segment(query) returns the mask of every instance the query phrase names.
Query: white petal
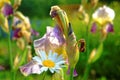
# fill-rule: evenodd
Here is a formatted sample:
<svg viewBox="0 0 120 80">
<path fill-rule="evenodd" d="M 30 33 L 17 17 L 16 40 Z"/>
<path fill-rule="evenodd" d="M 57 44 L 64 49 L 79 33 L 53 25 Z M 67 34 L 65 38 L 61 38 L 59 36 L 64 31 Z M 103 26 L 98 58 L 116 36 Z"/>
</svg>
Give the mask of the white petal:
<svg viewBox="0 0 120 80">
<path fill-rule="evenodd" d="M 47 71 L 48 69 L 48 67 L 42 67 L 41 69 L 42 73 L 43 71 Z"/>
<path fill-rule="evenodd" d="M 52 52 L 50 49 L 48 56 L 48 60 L 49 59 L 51 58 L 53 53 Z"/>
<path fill-rule="evenodd" d="M 63 60 L 63 55 L 59 55 L 61 56 L 58 56 L 56 60 L 55 61 L 55 62 L 59 62 L 59 61 Z"/>
<path fill-rule="evenodd" d="M 54 73 L 55 70 L 51 68 L 49 68 L 50 72 L 53 73 Z"/>
<path fill-rule="evenodd" d="M 42 61 L 47 59 L 47 55 L 46 55 L 45 51 L 41 51 L 43 50 L 39 51 L 39 54 L 42 60 Z"/>
<path fill-rule="evenodd" d="M 42 62 L 40 58 L 41 57 L 36 56 L 32 58 L 34 59 L 32 60 L 34 60 L 38 62 L 38 64 L 42 64 Z"/>
<path fill-rule="evenodd" d="M 58 53 L 53 53 L 51 57 L 51 60 L 54 61 L 56 60 L 58 55 L 56 54 Z"/>
<path fill-rule="evenodd" d="M 57 61 L 56 65 L 66 64 L 64 63 L 67 62 L 63 60 L 58 62 Z"/>
<path fill-rule="evenodd" d="M 108 16 L 112 19 L 110 20 L 113 20 L 115 16 L 115 14 L 114 10 L 108 7 L 106 7 L 106 12 L 108 12 Z"/>
</svg>

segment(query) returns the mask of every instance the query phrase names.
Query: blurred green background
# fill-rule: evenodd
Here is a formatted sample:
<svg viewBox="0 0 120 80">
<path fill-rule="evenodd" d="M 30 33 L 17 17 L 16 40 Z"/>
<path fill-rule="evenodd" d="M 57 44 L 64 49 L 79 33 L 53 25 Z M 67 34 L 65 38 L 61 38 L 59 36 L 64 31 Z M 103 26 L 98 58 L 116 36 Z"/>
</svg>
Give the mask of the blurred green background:
<svg viewBox="0 0 120 80">
<path fill-rule="evenodd" d="M 82 38 L 85 38 L 86 32 L 85 34 L 86 27 L 85 23 L 78 18 L 78 9 L 81 2 L 80 0 L 22 0 L 22 3 L 18 10 L 19 10 L 25 15 L 29 17 L 30 17 L 31 24 L 33 29 L 34 29 L 40 33 L 40 35 L 38 38 L 42 37 L 46 31 L 46 26 L 55 26 L 54 22 L 49 15 L 50 10 L 51 6 L 55 5 L 59 5 L 61 8 L 67 12 L 69 19 L 72 25 L 74 31 L 77 37 L 77 41 L 78 40 Z M 114 9 L 116 16 L 115 14 L 115 18 L 113 22 L 114 24 L 114 33 L 112 33 L 108 34 L 107 38 L 104 43 L 104 49 L 103 53 L 101 57 L 98 61 L 93 64 L 92 64 L 89 77 L 89 80 L 119 80 L 120 76 L 120 36 L 120 0 L 100 0 L 97 6 L 98 7 L 104 5 L 104 4 L 108 6 L 113 9 Z M 7 39 L 6 35 L 0 28 L 0 65 L 5 65 L 3 66 L 9 67 L 7 61 L 8 63 L 8 54 Z M 86 55 L 86 53 L 81 53 L 80 59 L 78 64 L 76 68 L 79 75 L 80 76 L 76 77 L 76 80 L 79 80 L 79 77 L 82 77 L 85 69 Z M 99 39 L 100 34 L 99 33 L 95 34 L 92 34 L 90 31 L 89 33 L 89 38 L 90 46 L 89 44 L 90 51 L 90 53 L 92 49 L 98 47 L 99 41 L 100 37 Z M 10 80 L 6 78 L 5 77 L 9 76 L 7 72 L 8 71 L 0 71 L 0 80 Z M 12 42 L 12 47 L 16 49 L 16 51 L 12 52 L 15 54 L 17 51 L 17 49 L 15 43 L 16 42 Z M 27 79 L 36 80 L 32 77 L 35 76 L 37 80 L 38 79 L 36 75 L 31 76 Z M 86 11 L 89 13 L 90 11 L 90 9 Z M 90 30 L 91 24 L 90 26 L 89 24 L 89 32 Z M 23 74 L 22 76 L 20 72 L 19 75 L 23 77 Z M 20 80 L 21 79 L 20 77 L 16 80 Z"/>
</svg>

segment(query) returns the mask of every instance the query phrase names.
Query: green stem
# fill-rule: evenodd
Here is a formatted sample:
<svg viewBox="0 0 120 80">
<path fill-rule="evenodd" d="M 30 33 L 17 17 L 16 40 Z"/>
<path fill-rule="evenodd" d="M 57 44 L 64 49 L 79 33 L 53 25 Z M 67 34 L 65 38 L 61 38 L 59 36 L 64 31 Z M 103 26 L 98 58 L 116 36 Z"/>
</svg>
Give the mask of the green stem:
<svg viewBox="0 0 120 80">
<path fill-rule="evenodd" d="M 22 63 L 23 65 L 23 63 L 26 58 L 27 53 L 27 49 L 26 47 L 23 53 L 23 55 L 19 64 L 19 67 Z"/>
<path fill-rule="evenodd" d="M 45 80 L 45 76 L 47 72 L 45 72 L 44 71 L 42 80 Z"/>
<path fill-rule="evenodd" d="M 86 68 L 83 76 L 83 80 L 87 80 L 88 78 L 89 72 L 89 68 L 90 64 L 87 63 L 89 58 L 89 33 L 88 35 L 89 30 L 89 26 L 87 24 L 86 31 L 86 53 L 87 57 L 86 64 Z"/>
<path fill-rule="evenodd" d="M 70 80 L 74 80 L 73 79 L 74 68 L 70 68 Z"/>
<path fill-rule="evenodd" d="M 13 68 L 13 58 L 11 46 L 11 41 L 10 36 L 10 32 L 9 30 L 8 39 L 8 44 L 9 54 L 10 66 L 11 72 Z"/>
<path fill-rule="evenodd" d="M 90 64 L 87 64 L 84 75 L 82 80 L 87 80 L 88 78 L 90 68 Z"/>
<path fill-rule="evenodd" d="M 89 26 L 87 26 L 86 29 L 86 48 L 87 60 L 89 57 L 89 33 L 88 35 L 89 30 Z"/>
</svg>

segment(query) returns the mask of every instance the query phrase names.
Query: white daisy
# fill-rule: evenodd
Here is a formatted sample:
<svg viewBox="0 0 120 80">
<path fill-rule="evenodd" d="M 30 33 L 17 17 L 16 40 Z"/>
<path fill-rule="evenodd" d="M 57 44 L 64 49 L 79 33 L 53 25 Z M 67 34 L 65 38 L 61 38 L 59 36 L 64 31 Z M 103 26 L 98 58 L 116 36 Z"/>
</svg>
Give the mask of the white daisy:
<svg viewBox="0 0 120 80">
<path fill-rule="evenodd" d="M 34 58 L 32 59 L 38 63 L 36 64 L 40 64 L 42 66 L 40 70 L 41 70 L 41 74 L 43 71 L 47 71 L 49 69 L 51 73 L 58 72 L 59 72 L 59 71 L 63 66 L 64 68 L 65 61 L 66 60 L 64 60 L 62 55 L 59 56 L 57 53 L 53 53 L 52 51 L 49 51 L 48 55 L 44 52 L 46 51 L 39 50 L 38 52 L 39 56 L 32 57 Z"/>
</svg>

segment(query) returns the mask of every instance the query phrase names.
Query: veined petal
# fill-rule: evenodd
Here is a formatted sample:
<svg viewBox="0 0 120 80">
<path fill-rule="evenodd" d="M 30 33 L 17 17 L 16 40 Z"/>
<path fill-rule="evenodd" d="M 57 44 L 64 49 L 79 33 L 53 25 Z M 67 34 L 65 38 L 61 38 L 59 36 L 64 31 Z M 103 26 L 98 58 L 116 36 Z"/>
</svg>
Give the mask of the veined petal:
<svg viewBox="0 0 120 80">
<path fill-rule="evenodd" d="M 47 31 L 45 35 L 41 38 L 37 40 L 34 41 L 34 43 L 35 51 L 40 50 L 44 50 L 48 55 L 49 51 L 50 50 L 51 50 L 55 52 L 57 48 L 58 49 L 61 48 L 61 45 L 62 47 L 65 42 L 65 38 L 64 40 L 63 34 L 61 34 L 61 32 L 59 28 L 60 27 L 51 28 L 53 27 L 47 27 Z"/>
<path fill-rule="evenodd" d="M 40 69 L 42 66 L 38 64 L 34 61 L 33 61 L 29 62 L 29 63 L 25 65 L 20 67 L 20 69 L 21 73 L 25 76 L 27 76 L 31 74 L 40 74 L 41 73 L 41 69 Z"/>
</svg>

